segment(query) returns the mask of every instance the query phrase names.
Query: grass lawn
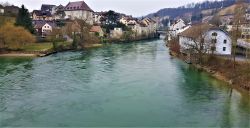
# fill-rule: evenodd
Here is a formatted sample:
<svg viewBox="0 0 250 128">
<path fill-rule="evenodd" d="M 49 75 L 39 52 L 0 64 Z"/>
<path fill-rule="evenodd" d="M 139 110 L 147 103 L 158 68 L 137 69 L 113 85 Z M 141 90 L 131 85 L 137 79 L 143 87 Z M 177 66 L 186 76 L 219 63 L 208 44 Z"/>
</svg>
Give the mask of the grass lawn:
<svg viewBox="0 0 250 128">
<path fill-rule="evenodd" d="M 24 48 L 21 48 L 25 51 L 45 51 L 49 50 L 53 48 L 53 46 L 52 42 L 48 42 L 44 43 L 40 43 L 28 44 L 22 47 Z M 57 42 L 57 46 L 61 46 L 61 45 L 63 46 L 67 46 L 72 44 L 69 42 Z"/>
</svg>

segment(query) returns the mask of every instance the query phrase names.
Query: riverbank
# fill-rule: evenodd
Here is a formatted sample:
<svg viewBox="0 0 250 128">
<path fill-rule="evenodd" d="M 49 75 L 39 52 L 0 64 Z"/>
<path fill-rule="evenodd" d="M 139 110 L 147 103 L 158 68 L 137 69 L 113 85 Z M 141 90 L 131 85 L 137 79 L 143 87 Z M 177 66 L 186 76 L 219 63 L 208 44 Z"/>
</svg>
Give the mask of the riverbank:
<svg viewBox="0 0 250 128">
<path fill-rule="evenodd" d="M 218 57 L 206 57 L 206 58 L 202 64 L 196 64 L 192 63 L 191 65 L 195 67 L 197 69 L 201 71 L 204 71 L 208 73 L 212 76 L 217 79 L 225 82 L 232 87 L 238 90 L 243 90 L 249 92 L 250 92 L 250 63 L 246 62 L 236 62 L 236 66 L 237 67 L 233 68 L 233 61 L 230 59 L 225 59 Z M 170 55 L 185 61 L 185 56 L 182 55 L 172 51 L 171 50 Z"/>
<path fill-rule="evenodd" d="M 62 52 L 70 51 L 74 50 L 76 50 L 71 47 L 72 43 L 60 43 L 60 45 L 58 45 L 57 49 L 53 49 L 53 44 L 51 43 L 38 43 L 27 46 L 22 50 L 14 50 L 0 51 L 0 57 L 44 57 L 55 53 Z M 129 40 L 123 40 L 119 39 L 113 40 L 106 40 L 108 41 L 104 43 L 125 43 L 133 41 L 142 41 L 147 40 L 160 39 L 157 37 L 151 37 L 149 38 L 145 38 Z M 101 47 L 104 45 L 101 43 L 99 44 L 88 44 L 83 46 L 83 49 L 87 49 Z M 79 50 L 78 48 L 77 50 Z"/>
<path fill-rule="evenodd" d="M 28 47 L 32 47 L 32 48 L 20 50 L 4 50 L 0 51 L 0 57 L 43 57 L 60 52 L 63 52 L 76 50 L 71 47 L 71 44 L 63 46 L 61 45 L 54 49 L 53 48 L 52 44 L 48 45 L 48 43 L 38 43 L 38 45 L 40 45 L 38 49 L 38 47 L 30 46 Z M 84 48 L 88 49 L 91 48 L 101 47 L 104 44 L 92 44 L 84 46 Z M 45 45 L 47 46 L 42 46 L 43 49 L 41 49 L 41 45 Z"/>
</svg>

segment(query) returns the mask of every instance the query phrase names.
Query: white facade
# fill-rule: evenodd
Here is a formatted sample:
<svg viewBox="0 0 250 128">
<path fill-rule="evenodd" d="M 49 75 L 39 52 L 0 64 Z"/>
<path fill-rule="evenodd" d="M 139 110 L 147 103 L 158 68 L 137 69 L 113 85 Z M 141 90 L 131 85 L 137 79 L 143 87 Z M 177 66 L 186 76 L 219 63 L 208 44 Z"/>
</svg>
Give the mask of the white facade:
<svg viewBox="0 0 250 128">
<path fill-rule="evenodd" d="M 4 9 L 2 8 L 0 8 L 0 14 L 4 14 Z"/>
<path fill-rule="evenodd" d="M 168 36 L 171 41 L 172 36 L 173 37 L 177 37 L 178 34 L 182 32 L 191 27 L 189 24 L 188 27 L 182 19 L 179 19 L 176 23 L 171 25 L 169 28 Z"/>
<path fill-rule="evenodd" d="M 205 35 L 205 42 L 209 43 L 210 42 L 211 42 L 212 37 L 212 33 L 217 33 L 217 35 L 216 40 L 217 40 L 215 44 L 216 47 L 215 54 L 224 55 L 231 55 L 232 51 L 232 41 L 229 35 L 225 32 L 221 30 L 209 30 Z"/>
<path fill-rule="evenodd" d="M 173 31 L 179 30 L 185 27 L 186 26 L 185 22 L 181 19 L 179 19 L 176 23 L 170 26 L 170 30 Z"/>
<path fill-rule="evenodd" d="M 122 37 L 123 33 L 123 32 L 122 28 L 114 28 L 114 30 L 112 30 L 110 35 L 112 39 L 113 38 L 118 39 Z"/>
<path fill-rule="evenodd" d="M 128 21 L 127 23 L 127 18 L 123 17 L 118 21 L 121 23 L 125 25 L 127 25 Z"/>
<path fill-rule="evenodd" d="M 44 25 L 43 24 L 42 31 L 42 36 L 45 36 L 53 31 L 53 27 L 47 23 Z"/>
<path fill-rule="evenodd" d="M 205 43 L 204 47 L 206 47 L 203 49 L 211 49 L 212 45 L 212 33 L 217 33 L 215 46 L 215 50 L 214 53 L 218 55 L 231 55 L 232 51 L 232 41 L 229 35 L 225 32 L 221 30 L 213 29 L 205 33 L 204 38 Z M 180 51 L 184 53 L 185 50 L 189 49 L 190 44 L 191 45 L 193 46 L 195 43 L 191 38 L 182 36 L 180 34 L 179 39 L 179 43 L 181 48 Z M 211 54 L 211 51 L 208 51 L 208 54 Z"/>
<path fill-rule="evenodd" d="M 93 18 L 94 16 L 94 23 L 101 24 L 101 17 L 103 16 L 96 14 L 94 14 Z"/>
<path fill-rule="evenodd" d="M 68 18 L 72 20 L 77 19 L 87 20 L 86 21 L 86 22 L 92 25 L 93 23 L 93 12 L 89 11 L 81 10 L 65 10 L 66 19 L 67 18 Z"/>
</svg>

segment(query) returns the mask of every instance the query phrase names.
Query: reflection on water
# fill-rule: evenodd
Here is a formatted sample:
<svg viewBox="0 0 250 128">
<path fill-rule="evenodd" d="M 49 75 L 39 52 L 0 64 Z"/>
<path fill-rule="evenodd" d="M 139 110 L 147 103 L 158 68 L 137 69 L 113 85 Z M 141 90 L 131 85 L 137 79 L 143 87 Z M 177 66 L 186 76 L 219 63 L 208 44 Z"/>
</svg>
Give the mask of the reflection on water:
<svg viewBox="0 0 250 128">
<path fill-rule="evenodd" d="M 195 69 L 176 59 L 171 58 L 162 40 L 155 40 L 151 41 L 136 42 L 125 44 L 108 44 L 101 48 L 93 49 L 80 52 L 69 52 L 61 53 L 42 58 L 33 59 L 11 58 L 0 58 L 0 126 L 31 126 L 33 127 L 40 126 L 44 127 L 49 126 L 53 127 L 60 126 L 100 126 L 113 127 L 124 126 L 128 127 L 132 126 L 151 127 L 161 126 L 186 127 L 250 127 L 250 103 L 249 96 L 240 93 L 234 90 L 230 93 L 230 88 L 223 83 L 212 78 L 206 73 L 196 71 Z"/>
</svg>

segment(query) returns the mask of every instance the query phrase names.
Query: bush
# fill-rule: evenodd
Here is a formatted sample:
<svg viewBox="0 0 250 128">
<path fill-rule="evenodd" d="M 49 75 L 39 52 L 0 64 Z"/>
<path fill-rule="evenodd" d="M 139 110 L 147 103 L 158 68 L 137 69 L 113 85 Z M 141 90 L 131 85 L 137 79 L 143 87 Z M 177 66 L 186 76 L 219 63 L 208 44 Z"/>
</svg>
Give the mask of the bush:
<svg viewBox="0 0 250 128">
<path fill-rule="evenodd" d="M 1 27 L 0 28 L 0 46 L 4 46 L 1 48 L 5 48 L 13 50 L 17 50 L 19 49 L 26 44 L 33 43 L 35 42 L 35 39 L 33 35 L 27 30 L 22 27 L 17 27 L 12 24 L 8 23 L 7 23 Z"/>
<path fill-rule="evenodd" d="M 180 53 L 180 46 L 177 38 L 175 38 L 170 41 L 168 43 L 170 50 L 178 54 Z"/>
</svg>

